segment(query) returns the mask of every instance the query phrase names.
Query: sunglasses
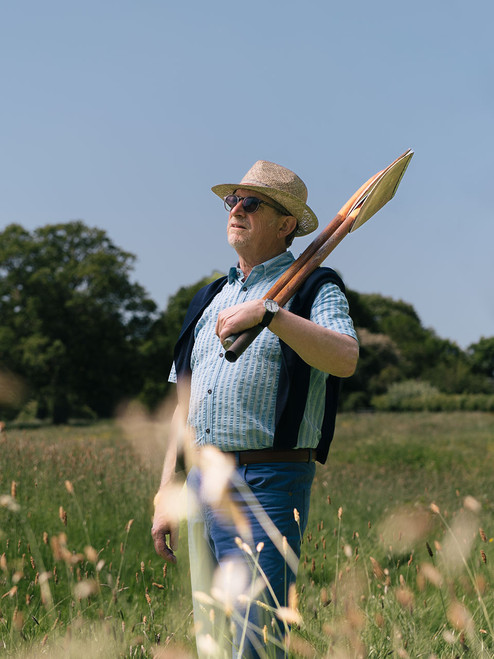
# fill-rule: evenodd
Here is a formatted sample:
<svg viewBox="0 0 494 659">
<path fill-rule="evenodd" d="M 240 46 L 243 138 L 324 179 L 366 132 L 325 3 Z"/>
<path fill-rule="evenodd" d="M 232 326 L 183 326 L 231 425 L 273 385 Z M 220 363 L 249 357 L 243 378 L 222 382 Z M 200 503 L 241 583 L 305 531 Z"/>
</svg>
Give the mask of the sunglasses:
<svg viewBox="0 0 494 659">
<path fill-rule="evenodd" d="M 229 195 L 224 198 L 224 205 L 226 210 L 231 211 L 241 200 L 243 210 L 249 214 L 255 213 L 259 208 L 262 203 L 282 213 L 287 215 L 289 214 L 282 207 L 273 205 L 254 196 L 242 197 L 235 195 Z"/>
</svg>

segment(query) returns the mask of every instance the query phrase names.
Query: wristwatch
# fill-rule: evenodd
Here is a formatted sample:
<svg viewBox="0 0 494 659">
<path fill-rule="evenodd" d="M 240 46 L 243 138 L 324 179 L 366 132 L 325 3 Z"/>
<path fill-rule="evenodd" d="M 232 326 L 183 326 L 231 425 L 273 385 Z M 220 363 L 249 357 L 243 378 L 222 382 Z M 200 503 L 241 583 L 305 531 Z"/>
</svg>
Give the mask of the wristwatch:
<svg viewBox="0 0 494 659">
<path fill-rule="evenodd" d="M 264 300 L 265 313 L 262 320 L 260 324 L 263 327 L 267 327 L 270 323 L 275 315 L 279 310 L 279 306 L 277 302 L 271 299 Z"/>
</svg>

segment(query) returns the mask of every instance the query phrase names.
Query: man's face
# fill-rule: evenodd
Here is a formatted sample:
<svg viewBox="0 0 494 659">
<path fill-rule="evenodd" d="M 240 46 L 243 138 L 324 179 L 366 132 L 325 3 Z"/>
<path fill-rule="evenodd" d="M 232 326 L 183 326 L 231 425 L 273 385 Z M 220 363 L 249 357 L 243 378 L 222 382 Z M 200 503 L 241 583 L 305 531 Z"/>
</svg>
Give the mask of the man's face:
<svg viewBox="0 0 494 659">
<path fill-rule="evenodd" d="M 261 255 L 268 254 L 267 259 L 271 253 L 275 254 L 283 251 L 285 236 L 279 232 L 286 218 L 275 209 L 262 203 L 255 213 L 246 213 L 240 202 L 230 211 L 227 228 L 228 242 L 240 255 L 247 250 L 254 255 Z M 268 197 L 260 193 L 243 189 L 236 189 L 235 194 L 240 197 L 254 196 L 268 203 L 274 203 Z"/>
</svg>

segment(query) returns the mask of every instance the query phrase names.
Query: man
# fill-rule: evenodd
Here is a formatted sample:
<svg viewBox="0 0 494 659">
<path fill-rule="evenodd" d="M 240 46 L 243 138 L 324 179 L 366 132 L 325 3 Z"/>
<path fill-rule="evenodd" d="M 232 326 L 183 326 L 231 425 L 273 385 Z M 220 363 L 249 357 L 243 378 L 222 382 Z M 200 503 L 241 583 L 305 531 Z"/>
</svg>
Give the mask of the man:
<svg viewBox="0 0 494 659">
<path fill-rule="evenodd" d="M 212 187 L 228 209 L 227 240 L 237 253 L 238 263 L 227 275 L 201 290 L 191 303 L 175 351 L 175 360 L 170 379 L 178 382 L 179 401 L 187 410 L 187 425 L 192 429 L 196 447 L 214 447 L 234 461 L 229 480 L 230 503 L 214 503 L 205 493 L 206 473 L 194 467 L 188 475 L 188 490 L 196 493 L 198 503 L 189 513 L 189 548 L 194 598 L 194 613 L 199 626 L 198 637 L 211 639 L 217 626 L 218 599 L 233 622 L 233 656 L 253 657 L 283 655 L 283 636 L 286 626 L 279 624 L 280 610 L 288 605 L 289 586 L 295 581 L 301 538 L 307 522 L 311 486 L 315 470 L 315 460 L 325 462 L 333 433 L 340 378 L 352 376 L 358 359 L 358 346 L 341 279 L 330 268 L 318 268 L 284 309 L 262 298 L 295 259 L 287 249 L 294 237 L 308 234 L 316 229 L 319 222 L 307 203 L 307 186 L 290 170 L 270 162 L 258 160 L 239 183 Z M 174 468 L 174 449 L 165 462 L 152 531 L 156 551 L 168 561 L 175 561 L 176 525 L 163 503 Z M 235 363 L 225 361 L 223 344 L 227 338 L 259 324 L 266 328 Z M 216 584 L 211 591 L 210 574 L 203 561 L 217 568 Z M 234 581 L 241 592 L 222 599 Z M 255 574 L 247 580 L 239 568 L 247 565 Z M 217 601 L 209 607 L 204 604 L 213 591 Z M 213 651 L 198 644 L 199 654 Z M 173 425 L 180 423 L 177 410 Z M 258 580 L 265 589 L 259 594 Z M 239 514 L 232 513 L 231 502 Z"/>
</svg>

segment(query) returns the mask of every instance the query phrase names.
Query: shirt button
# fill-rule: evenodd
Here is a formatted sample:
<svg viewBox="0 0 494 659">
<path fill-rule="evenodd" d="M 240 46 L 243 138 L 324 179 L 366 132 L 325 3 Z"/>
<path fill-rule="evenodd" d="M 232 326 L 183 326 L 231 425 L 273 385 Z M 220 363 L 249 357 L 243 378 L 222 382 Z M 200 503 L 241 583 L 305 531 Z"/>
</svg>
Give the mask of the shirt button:
<svg viewBox="0 0 494 659">
<path fill-rule="evenodd" d="M 208 434 L 210 434 L 210 430 L 208 427 L 205 432 Z"/>
<path fill-rule="evenodd" d="M 223 353 L 219 353 L 219 357 L 222 358 L 223 357 Z"/>
<path fill-rule="evenodd" d="M 243 292 L 246 292 L 248 289 L 245 285 L 242 289 Z"/>
<path fill-rule="evenodd" d="M 210 389 L 208 389 L 207 393 L 210 394 L 212 394 L 212 390 Z"/>
</svg>

